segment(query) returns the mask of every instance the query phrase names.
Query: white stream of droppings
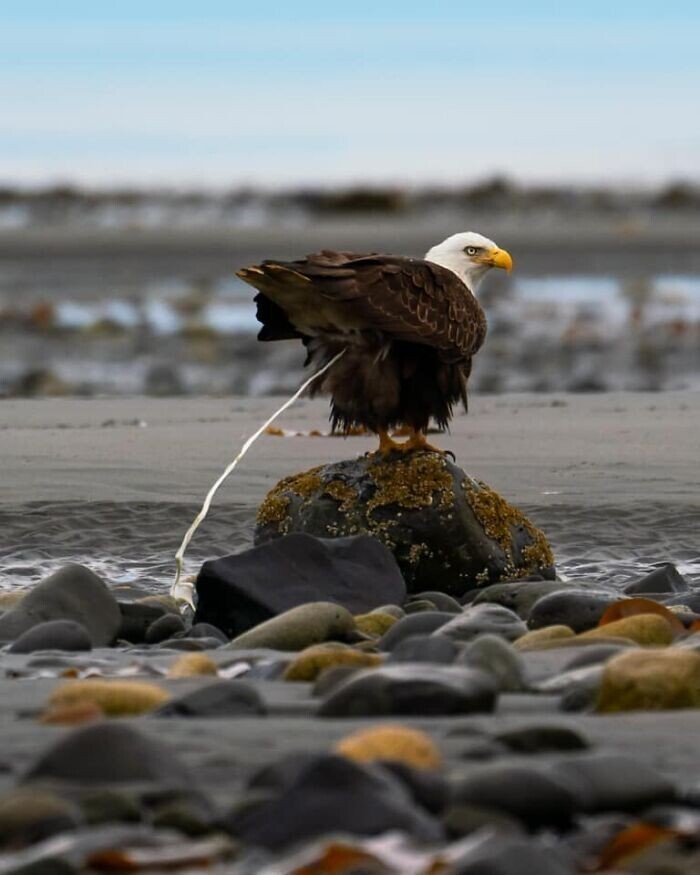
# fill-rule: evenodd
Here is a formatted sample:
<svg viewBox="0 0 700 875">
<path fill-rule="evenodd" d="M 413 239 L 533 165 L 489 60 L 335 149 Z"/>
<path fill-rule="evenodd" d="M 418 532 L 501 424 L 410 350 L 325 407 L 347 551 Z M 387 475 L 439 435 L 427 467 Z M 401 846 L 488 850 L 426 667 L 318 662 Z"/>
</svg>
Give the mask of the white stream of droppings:
<svg viewBox="0 0 700 875">
<path fill-rule="evenodd" d="M 236 456 L 225 469 L 209 490 L 204 500 L 203 505 L 185 534 L 178 550 L 175 555 L 176 567 L 176 576 L 170 591 L 172 597 L 184 601 L 193 607 L 193 583 L 189 580 L 182 580 L 182 575 L 185 553 L 192 538 L 207 515 L 214 497 L 221 486 L 255 442 L 277 418 L 294 403 L 313 382 L 327 371 L 345 354 L 345 348 L 305 381 L 290 398 L 285 401 L 245 442 Z"/>
</svg>

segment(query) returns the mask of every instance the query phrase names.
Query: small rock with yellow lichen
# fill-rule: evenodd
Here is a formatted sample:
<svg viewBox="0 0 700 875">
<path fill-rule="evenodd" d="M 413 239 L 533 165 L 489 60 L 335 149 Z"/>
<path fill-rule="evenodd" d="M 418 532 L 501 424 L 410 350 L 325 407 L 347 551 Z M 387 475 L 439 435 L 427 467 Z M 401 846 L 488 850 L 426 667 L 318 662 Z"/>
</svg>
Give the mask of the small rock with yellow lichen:
<svg viewBox="0 0 700 875">
<path fill-rule="evenodd" d="M 610 659 L 605 666 L 596 709 L 604 713 L 634 710 L 651 710 L 700 707 L 700 654 L 693 650 L 682 648 L 670 648 L 658 650 L 630 650 Z"/>
<path fill-rule="evenodd" d="M 383 658 L 377 654 L 367 653 L 348 647 L 332 647 L 328 645 L 317 645 L 308 648 L 299 653 L 287 666 L 283 674 L 283 679 L 287 681 L 299 681 L 312 682 L 326 669 L 338 666 L 349 666 L 359 668 L 381 665 Z"/>
<path fill-rule="evenodd" d="M 170 667 L 168 671 L 168 677 L 177 678 L 203 676 L 217 676 L 217 665 L 210 657 L 203 653 L 199 652 L 190 652 L 178 657 Z"/>
<path fill-rule="evenodd" d="M 69 681 L 59 686 L 52 692 L 48 704 L 50 710 L 86 703 L 97 705 L 107 716 L 133 716 L 155 710 L 170 698 L 170 693 L 155 684 L 142 681 L 134 681 L 91 679 Z"/>
<path fill-rule="evenodd" d="M 537 573 L 553 576 L 553 555 L 545 537 L 521 512 L 485 484 L 474 480 L 441 453 L 420 451 L 383 457 L 375 454 L 322 466 L 282 480 L 268 495 L 259 509 L 255 540 L 260 545 L 288 533 L 303 532 L 325 539 L 362 533 L 373 535 L 393 552 L 411 593 L 434 589 L 458 597 L 478 586 Z"/>
<path fill-rule="evenodd" d="M 374 637 L 380 637 L 397 622 L 397 618 L 388 614 L 376 612 L 367 614 L 359 615 L 355 617 L 356 626 L 359 631 Z"/>
<path fill-rule="evenodd" d="M 396 724 L 390 725 L 379 725 L 360 730 L 342 739 L 336 744 L 335 751 L 348 758 L 360 762 L 370 762 L 378 760 L 398 761 L 417 769 L 430 770 L 439 768 L 442 761 L 441 754 L 431 739 L 423 731 Z"/>
<path fill-rule="evenodd" d="M 676 636 L 676 632 L 664 617 L 654 614 L 639 614 L 608 623 L 581 634 L 579 639 L 605 638 L 624 638 L 634 641 L 637 645 L 663 647 L 672 643 Z"/>
<path fill-rule="evenodd" d="M 574 638 L 576 633 L 568 626 L 564 625 L 554 625 L 530 631 L 525 634 L 513 642 L 515 649 L 521 651 L 537 650 L 541 648 L 543 644 L 549 646 L 553 642 L 557 642 Z"/>
</svg>

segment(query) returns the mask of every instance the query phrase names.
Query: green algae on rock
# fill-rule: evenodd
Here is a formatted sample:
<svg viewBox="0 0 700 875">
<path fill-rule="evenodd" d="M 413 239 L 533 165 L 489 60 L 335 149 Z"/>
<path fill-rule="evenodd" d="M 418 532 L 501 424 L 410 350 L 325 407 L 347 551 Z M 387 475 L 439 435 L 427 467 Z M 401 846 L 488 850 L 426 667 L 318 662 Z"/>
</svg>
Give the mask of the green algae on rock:
<svg viewBox="0 0 700 875">
<path fill-rule="evenodd" d="M 377 537 L 392 551 L 404 576 L 409 593 L 429 589 L 460 596 L 480 586 L 540 573 L 552 576 L 554 557 L 545 537 L 522 512 L 485 484 L 476 481 L 438 452 L 418 451 L 409 453 L 397 452 L 385 457 L 374 454 L 322 466 L 282 479 L 267 495 L 258 512 L 255 543 L 260 544 L 289 533 L 300 532 L 326 538 L 366 533 Z"/>
</svg>

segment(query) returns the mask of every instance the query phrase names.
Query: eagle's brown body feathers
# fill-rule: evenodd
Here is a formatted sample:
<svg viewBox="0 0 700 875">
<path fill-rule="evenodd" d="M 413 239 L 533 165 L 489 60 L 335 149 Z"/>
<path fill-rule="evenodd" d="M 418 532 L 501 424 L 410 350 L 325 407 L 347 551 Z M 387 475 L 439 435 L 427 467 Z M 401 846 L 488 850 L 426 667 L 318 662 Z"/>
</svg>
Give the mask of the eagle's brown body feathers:
<svg viewBox="0 0 700 875">
<path fill-rule="evenodd" d="M 307 346 L 308 360 L 320 367 L 345 347 L 346 353 L 313 388 L 314 394 L 322 392 L 331 395 L 333 425 L 342 429 L 363 426 L 377 432 L 402 425 L 424 432 L 431 417 L 441 428 L 448 424 L 454 403 L 461 399 L 466 404 L 466 390 L 472 359 L 484 341 L 487 321 L 478 301 L 454 272 L 429 261 L 382 255 L 324 251 L 293 262 L 268 261 L 239 271 L 237 275 L 257 289 L 258 319 L 263 323 L 258 339 L 267 341 L 298 338 Z"/>
</svg>

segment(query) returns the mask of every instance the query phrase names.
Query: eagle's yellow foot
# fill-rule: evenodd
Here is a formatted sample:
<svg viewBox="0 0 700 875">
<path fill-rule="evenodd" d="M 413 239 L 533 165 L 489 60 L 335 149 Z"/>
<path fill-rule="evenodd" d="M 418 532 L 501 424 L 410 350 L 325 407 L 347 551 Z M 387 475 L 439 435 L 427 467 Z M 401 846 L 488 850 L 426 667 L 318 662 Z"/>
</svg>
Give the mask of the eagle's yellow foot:
<svg viewBox="0 0 700 875">
<path fill-rule="evenodd" d="M 405 445 L 398 443 L 391 438 L 387 430 L 378 430 L 379 442 L 379 447 L 377 452 L 382 455 L 388 455 L 394 452 L 403 450 Z"/>
<path fill-rule="evenodd" d="M 409 433 L 409 437 L 405 444 L 401 448 L 405 450 L 417 450 L 444 454 L 446 451 L 429 443 L 424 432 L 413 429 L 411 429 Z"/>
<path fill-rule="evenodd" d="M 386 430 L 380 430 L 378 433 L 380 441 L 378 452 L 382 455 L 389 455 L 396 452 L 408 453 L 416 451 L 433 452 L 443 454 L 454 455 L 448 452 L 432 445 L 427 441 L 426 436 L 422 431 L 408 428 L 405 433 L 408 434 L 408 440 L 402 443 L 395 442 Z M 401 432 L 395 432 L 395 435 Z"/>
</svg>

